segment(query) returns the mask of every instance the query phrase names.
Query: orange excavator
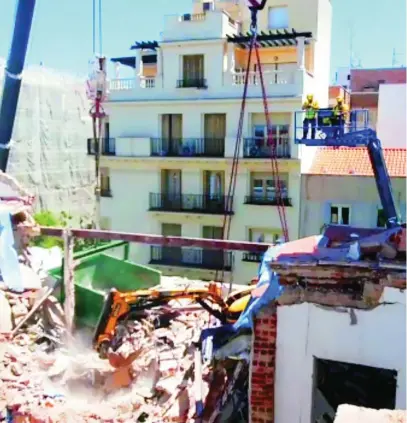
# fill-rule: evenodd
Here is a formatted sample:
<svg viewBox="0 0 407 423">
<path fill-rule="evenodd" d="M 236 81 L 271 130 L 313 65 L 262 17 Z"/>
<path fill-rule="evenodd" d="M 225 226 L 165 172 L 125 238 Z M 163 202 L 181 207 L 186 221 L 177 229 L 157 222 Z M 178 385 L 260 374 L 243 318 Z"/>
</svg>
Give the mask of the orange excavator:
<svg viewBox="0 0 407 423">
<path fill-rule="evenodd" d="M 139 290 L 128 292 L 120 292 L 113 288 L 107 296 L 94 333 L 93 340 L 93 346 L 98 351 L 100 358 L 107 358 L 109 349 L 114 346 L 117 325 L 131 316 L 149 309 L 165 305 L 172 300 L 189 299 L 200 305 L 206 310 L 223 323 L 234 323 L 239 317 L 244 310 L 250 298 L 251 292 L 256 285 L 246 286 L 233 292 L 225 299 L 223 299 L 221 285 L 214 283 L 210 283 L 204 287 L 183 288 L 167 289 L 158 287 L 145 290 Z M 119 367 L 118 363 L 114 367 Z"/>
</svg>

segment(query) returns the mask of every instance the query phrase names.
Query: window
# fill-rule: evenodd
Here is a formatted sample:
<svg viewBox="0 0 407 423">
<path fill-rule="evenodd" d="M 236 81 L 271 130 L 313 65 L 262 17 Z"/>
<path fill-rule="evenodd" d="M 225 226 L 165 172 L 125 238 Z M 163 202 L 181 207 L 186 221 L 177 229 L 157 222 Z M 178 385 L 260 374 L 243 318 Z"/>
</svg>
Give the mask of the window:
<svg viewBox="0 0 407 423">
<path fill-rule="evenodd" d="M 211 199 L 220 199 L 224 192 L 224 171 L 204 171 L 203 176 L 204 195 L 209 197 Z"/>
<path fill-rule="evenodd" d="M 211 139 L 224 139 L 226 135 L 226 114 L 218 113 L 220 114 L 204 114 L 204 137 Z"/>
<path fill-rule="evenodd" d="M 179 140 L 182 136 L 182 114 L 162 114 L 161 117 L 161 126 L 162 138 L 172 140 Z"/>
<path fill-rule="evenodd" d="M 249 242 L 262 242 L 267 243 L 274 244 L 282 237 L 281 230 L 276 229 L 254 228 L 250 228 L 249 231 Z"/>
<path fill-rule="evenodd" d="M 282 156 L 289 155 L 289 124 L 283 124 L 281 125 L 272 125 L 271 129 L 272 135 L 272 139 L 276 144 L 276 153 L 278 157 Z M 256 147 L 263 150 L 268 148 L 267 127 L 266 125 L 255 125 L 253 129 L 253 136 L 255 140 Z"/>
<path fill-rule="evenodd" d="M 350 225 L 350 207 L 348 206 L 332 205 L 330 209 L 330 223 L 333 224 L 346 225 Z"/>
<path fill-rule="evenodd" d="M 289 25 L 288 6 L 282 6 L 280 7 L 271 7 L 269 8 L 268 19 L 268 28 L 272 30 L 282 29 L 286 29 L 290 26 Z"/>
<path fill-rule="evenodd" d="M 204 85 L 204 55 L 184 55 L 183 60 L 182 87 L 199 87 Z"/>
<path fill-rule="evenodd" d="M 162 223 L 161 227 L 162 235 L 165 236 L 181 236 L 182 228 L 180 224 L 176 224 Z"/>
<path fill-rule="evenodd" d="M 386 219 L 384 214 L 384 210 L 382 209 L 378 209 L 377 212 L 377 221 L 376 226 L 379 227 L 385 227 L 386 225 Z"/>
<path fill-rule="evenodd" d="M 203 238 L 208 239 L 223 239 L 222 232 L 222 227 L 210 226 L 203 226 L 202 232 L 203 234 Z"/>
<path fill-rule="evenodd" d="M 253 173 L 251 179 L 251 196 L 253 200 L 274 200 L 276 197 L 276 182 L 271 174 L 265 173 Z M 281 174 L 279 179 L 280 183 L 281 197 L 286 198 L 288 197 L 288 174 Z"/>
<path fill-rule="evenodd" d="M 162 140 L 153 144 L 152 147 L 152 153 L 155 155 L 173 155 L 177 156 L 182 154 L 182 127 L 183 123 L 182 114 L 162 114 L 161 117 L 161 128 Z"/>
<path fill-rule="evenodd" d="M 204 2 L 203 5 L 203 10 L 204 12 L 213 10 L 214 8 L 214 3 L 212 2 Z"/>
<path fill-rule="evenodd" d="M 111 197 L 110 180 L 110 176 L 109 169 L 107 168 L 101 168 L 100 171 L 100 184 L 101 196 L 104 197 Z"/>
</svg>

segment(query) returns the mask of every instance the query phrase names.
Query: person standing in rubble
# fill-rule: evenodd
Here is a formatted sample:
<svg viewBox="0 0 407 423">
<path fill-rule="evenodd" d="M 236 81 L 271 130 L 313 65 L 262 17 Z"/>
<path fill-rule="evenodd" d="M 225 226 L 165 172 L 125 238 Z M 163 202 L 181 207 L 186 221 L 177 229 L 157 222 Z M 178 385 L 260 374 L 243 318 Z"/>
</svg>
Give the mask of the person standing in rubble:
<svg viewBox="0 0 407 423">
<path fill-rule="evenodd" d="M 333 116 L 334 120 L 333 124 L 335 129 L 334 132 L 334 137 L 337 138 L 344 135 L 344 128 L 347 115 L 347 114 L 349 110 L 347 105 L 345 104 L 342 96 L 338 96 L 336 99 L 336 104 L 333 109 Z"/>
<path fill-rule="evenodd" d="M 318 103 L 314 99 L 313 94 L 307 94 L 307 98 L 302 107 L 305 112 L 305 117 L 303 121 L 303 139 L 306 139 L 308 136 L 309 126 L 311 126 L 311 139 L 315 139 L 316 133 L 317 118 L 317 114 L 319 107 Z"/>
</svg>

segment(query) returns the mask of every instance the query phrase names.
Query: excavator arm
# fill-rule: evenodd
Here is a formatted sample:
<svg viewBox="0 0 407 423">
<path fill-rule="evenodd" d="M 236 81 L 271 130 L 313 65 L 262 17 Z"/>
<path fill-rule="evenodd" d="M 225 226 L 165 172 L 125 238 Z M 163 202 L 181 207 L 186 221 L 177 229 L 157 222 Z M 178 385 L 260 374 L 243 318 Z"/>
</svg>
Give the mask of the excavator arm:
<svg viewBox="0 0 407 423">
<path fill-rule="evenodd" d="M 253 285 L 233 293 L 225 302 L 222 297 L 221 288 L 215 284 L 209 284 L 209 287 L 199 288 L 175 289 L 171 290 L 158 289 L 140 290 L 129 292 L 120 292 L 113 288 L 107 296 L 94 333 L 93 340 L 94 347 L 102 358 L 107 357 L 107 352 L 115 335 L 118 322 L 127 317 L 130 313 L 150 309 L 167 303 L 172 300 L 189 299 L 196 302 L 213 315 L 224 323 L 227 322 L 231 323 L 237 320 L 250 298 L 250 293 L 253 288 Z M 219 308 L 213 308 L 212 305 L 217 305 Z"/>
</svg>

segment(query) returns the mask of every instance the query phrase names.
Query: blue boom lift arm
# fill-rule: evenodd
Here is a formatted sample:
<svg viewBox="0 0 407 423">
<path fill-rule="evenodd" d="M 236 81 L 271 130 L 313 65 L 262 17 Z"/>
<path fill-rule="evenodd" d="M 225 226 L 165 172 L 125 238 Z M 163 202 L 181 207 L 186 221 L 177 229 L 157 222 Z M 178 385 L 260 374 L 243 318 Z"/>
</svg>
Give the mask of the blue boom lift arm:
<svg viewBox="0 0 407 423">
<path fill-rule="evenodd" d="M 0 170 L 6 173 L 8 159 L 9 155 L 10 143 L 14 125 L 22 78 L 22 75 L 35 7 L 36 0 L 18 0 L 16 12 L 14 29 L 12 41 L 8 59 L 5 71 L 5 76 L 0 109 Z"/>
<path fill-rule="evenodd" d="M 343 146 L 348 147 L 366 147 L 368 152 L 373 171 L 378 192 L 381 202 L 386 221 L 386 225 L 389 229 L 400 225 L 393 195 L 391 183 L 386 164 L 384 158 L 381 143 L 377 136 L 376 132 L 368 127 L 367 110 L 354 110 L 350 112 L 350 122 L 347 133 L 343 133 L 339 136 L 334 136 L 335 131 L 341 128 L 330 125 L 324 125 L 319 117 L 319 121 L 316 128 L 323 133 L 325 138 L 317 134 L 314 138 L 297 138 L 297 131 L 302 130 L 302 118 L 301 119 L 301 126 L 297 126 L 298 116 L 302 116 L 304 112 L 296 112 L 296 144 L 303 144 L 308 146 L 337 147 Z M 332 115 L 332 110 L 325 109 L 318 112 L 319 115 Z M 361 125 L 357 125 L 357 118 L 365 116 Z"/>
</svg>

